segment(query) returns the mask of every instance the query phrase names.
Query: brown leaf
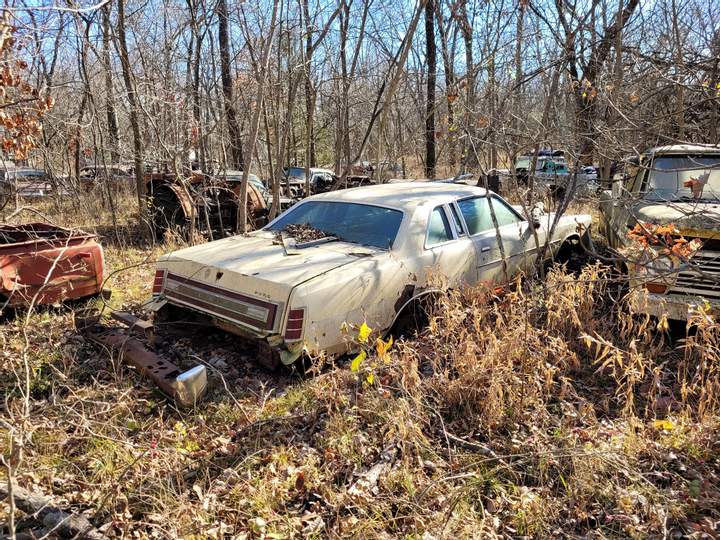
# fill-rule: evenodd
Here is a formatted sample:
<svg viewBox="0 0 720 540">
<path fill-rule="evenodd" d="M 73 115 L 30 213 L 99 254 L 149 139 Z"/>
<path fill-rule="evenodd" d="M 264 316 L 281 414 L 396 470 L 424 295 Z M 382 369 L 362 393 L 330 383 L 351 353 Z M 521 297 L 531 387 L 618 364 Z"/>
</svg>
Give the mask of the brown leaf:
<svg viewBox="0 0 720 540">
<path fill-rule="evenodd" d="M 301 471 L 297 474 L 295 482 L 295 489 L 298 491 L 304 491 L 305 487 L 305 477 L 304 473 Z"/>
</svg>

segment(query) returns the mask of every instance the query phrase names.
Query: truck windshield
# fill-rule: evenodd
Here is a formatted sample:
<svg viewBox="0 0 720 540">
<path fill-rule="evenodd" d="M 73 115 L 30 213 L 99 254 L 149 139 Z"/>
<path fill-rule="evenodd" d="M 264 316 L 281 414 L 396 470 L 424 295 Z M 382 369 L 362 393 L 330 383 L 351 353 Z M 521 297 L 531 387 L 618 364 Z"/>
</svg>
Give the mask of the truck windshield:
<svg viewBox="0 0 720 540">
<path fill-rule="evenodd" d="M 303 167 L 290 167 L 287 171 L 287 177 L 290 178 L 299 178 L 304 179 L 305 177 L 305 168 Z"/>
<path fill-rule="evenodd" d="M 518 157 L 515 164 L 515 168 L 518 169 L 528 169 L 530 166 L 530 158 L 526 156 L 521 156 L 519 157 Z"/>
<path fill-rule="evenodd" d="M 720 200 L 720 155 L 710 156 L 663 156 L 655 159 L 651 168 L 644 189 L 646 199 L 653 200 Z"/>
<path fill-rule="evenodd" d="M 340 240 L 386 249 L 391 248 L 401 224 L 403 213 L 397 210 L 364 204 L 322 201 L 309 201 L 294 207 L 279 217 L 275 222 L 268 226 L 265 230 L 282 231 L 291 225 L 306 225 L 323 232 Z"/>
</svg>

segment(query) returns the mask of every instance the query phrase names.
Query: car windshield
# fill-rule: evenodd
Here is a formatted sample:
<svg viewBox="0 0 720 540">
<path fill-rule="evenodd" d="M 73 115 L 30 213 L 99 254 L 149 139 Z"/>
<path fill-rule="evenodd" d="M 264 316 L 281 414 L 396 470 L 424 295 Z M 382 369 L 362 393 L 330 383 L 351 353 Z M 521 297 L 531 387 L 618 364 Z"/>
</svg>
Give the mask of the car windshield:
<svg viewBox="0 0 720 540">
<path fill-rule="evenodd" d="M 282 232 L 292 225 L 305 225 L 311 227 L 339 240 L 386 249 L 391 248 L 400 226 L 403 215 L 402 211 L 365 204 L 321 201 L 309 201 L 292 208 L 265 229 L 268 230 Z"/>
<path fill-rule="evenodd" d="M 250 177 L 249 182 L 253 184 L 260 192 L 264 194 L 268 193 L 268 189 L 258 177 L 253 177 L 255 178 Z"/>
<path fill-rule="evenodd" d="M 303 167 L 291 167 L 287 170 L 287 174 L 288 178 L 300 178 L 304 179 L 305 177 L 305 168 Z"/>
<path fill-rule="evenodd" d="M 720 200 L 720 155 L 715 156 L 666 156 L 656 158 L 650 171 L 644 189 L 645 193 L 644 198 L 651 200 L 709 200 L 716 201 Z"/>
<path fill-rule="evenodd" d="M 528 169 L 530 166 L 530 158 L 525 156 L 522 156 L 517 159 L 515 164 L 515 168 L 518 169 Z"/>
</svg>

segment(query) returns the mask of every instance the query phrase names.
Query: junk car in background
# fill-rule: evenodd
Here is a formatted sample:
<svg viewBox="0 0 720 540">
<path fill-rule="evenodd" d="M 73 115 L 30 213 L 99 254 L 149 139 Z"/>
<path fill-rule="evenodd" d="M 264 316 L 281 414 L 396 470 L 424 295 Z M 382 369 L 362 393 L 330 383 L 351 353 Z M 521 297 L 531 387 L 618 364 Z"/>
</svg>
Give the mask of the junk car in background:
<svg viewBox="0 0 720 540">
<path fill-rule="evenodd" d="M 567 162 L 564 151 L 558 150 L 545 149 L 538 152 L 535 168 L 531 171 L 532 167 L 533 155 L 522 155 L 517 158 L 515 164 L 516 177 L 521 184 L 527 184 L 532 175 L 536 187 L 546 189 L 553 197 L 561 199 L 574 185 L 574 192 L 582 196 L 595 195 L 599 190 L 597 170 L 591 166 L 579 166 L 577 170 L 570 168 Z M 508 170 L 506 176 L 510 174 Z"/>
<path fill-rule="evenodd" d="M 48 175 L 44 170 L 27 168 L 15 168 L 0 172 L 0 207 L 3 207 L 7 202 L 16 198 L 34 199 L 43 198 L 49 195 L 53 192 L 53 185 Z"/>
<path fill-rule="evenodd" d="M 179 179 L 176 175 L 166 172 L 154 172 L 146 175 L 146 184 L 153 226 L 158 236 L 162 236 L 166 231 L 176 231 L 183 235 L 187 234 L 191 229 L 204 233 L 211 237 L 232 235 L 238 230 L 237 221 L 237 213 L 243 173 L 239 171 L 228 171 L 219 175 L 210 175 L 194 171 L 187 179 Z M 247 188 L 247 216 L 252 228 L 260 227 L 267 223 L 268 210 L 267 193 L 263 190 L 262 183 L 256 175 L 251 174 Z"/>
<path fill-rule="evenodd" d="M 296 166 L 284 168 L 284 177 L 281 185 L 286 196 L 297 201 L 311 194 L 320 193 L 324 192 L 330 189 L 336 178 L 332 170 L 316 168 L 310 168 L 310 193 L 306 193 L 306 171 L 304 167 Z"/>
</svg>

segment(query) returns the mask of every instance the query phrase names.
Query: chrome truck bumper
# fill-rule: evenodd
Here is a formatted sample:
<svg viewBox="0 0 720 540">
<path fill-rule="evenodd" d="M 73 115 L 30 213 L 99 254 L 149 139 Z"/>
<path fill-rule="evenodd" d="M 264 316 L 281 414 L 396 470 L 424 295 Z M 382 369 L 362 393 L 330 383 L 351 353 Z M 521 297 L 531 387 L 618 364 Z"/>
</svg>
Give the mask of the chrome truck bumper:
<svg viewBox="0 0 720 540">
<path fill-rule="evenodd" d="M 96 314 L 77 315 L 75 319 L 76 329 L 93 342 L 104 347 L 112 354 L 117 354 L 122 360 L 135 367 L 140 374 L 150 379 L 167 395 L 172 398 L 182 407 L 191 407 L 201 399 L 207 389 L 207 372 L 205 366 L 197 365 L 182 373 L 176 365 L 152 351 L 146 344 L 131 334 L 141 332 L 151 344 L 154 337 L 152 323 L 121 312 L 112 312 L 112 318 L 125 324 L 127 328 L 108 326 L 100 323 L 100 316 Z"/>
<path fill-rule="evenodd" d="M 708 313 L 717 317 L 720 313 L 720 300 L 706 300 L 704 297 L 667 294 L 660 294 L 650 293 L 644 294 L 640 291 L 636 291 L 630 299 L 631 310 L 635 313 L 646 314 L 660 318 L 664 315 L 669 319 L 674 320 L 685 321 L 689 319 L 691 314 L 696 311 L 699 306 L 703 307 Z"/>
</svg>

